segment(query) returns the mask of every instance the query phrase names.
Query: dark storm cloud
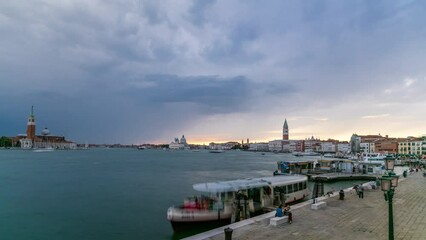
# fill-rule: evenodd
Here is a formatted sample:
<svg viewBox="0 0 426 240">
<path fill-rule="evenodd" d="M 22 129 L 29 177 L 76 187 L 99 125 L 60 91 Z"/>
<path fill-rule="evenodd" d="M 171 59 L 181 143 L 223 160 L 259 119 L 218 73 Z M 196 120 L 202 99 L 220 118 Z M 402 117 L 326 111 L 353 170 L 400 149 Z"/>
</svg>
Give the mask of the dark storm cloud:
<svg viewBox="0 0 426 240">
<path fill-rule="evenodd" d="M 180 77 L 172 75 L 149 75 L 144 78 L 147 85 L 153 86 L 139 89 L 137 93 L 143 98 L 156 103 L 192 103 L 198 105 L 203 109 L 213 114 L 220 112 L 231 112 L 240 111 L 246 109 L 252 92 L 253 86 L 245 77 L 240 76 L 228 79 L 222 79 L 217 76 L 202 76 Z"/>
<path fill-rule="evenodd" d="M 0 102 L 1 120 L 0 133 L 11 135 L 26 131 L 21 127 L 26 121 L 31 105 L 35 105 L 39 123 L 50 128 L 52 132 L 66 134 L 73 139 L 83 141 L 130 142 L 138 139 L 166 141 L 173 131 L 188 131 L 212 116 L 225 121 L 233 122 L 233 113 L 246 116 L 247 121 L 231 127 L 245 129 L 269 127 L 269 123 L 252 126 L 250 120 L 283 118 L 283 115 L 302 115 L 317 111 L 321 114 L 330 112 L 330 116 L 318 116 L 330 120 L 333 116 L 354 116 L 360 105 L 388 106 L 380 102 L 404 102 L 412 96 L 419 95 L 423 85 L 426 31 L 423 26 L 426 3 L 399 1 L 358 1 L 354 2 L 336 1 L 270 1 L 266 2 L 242 1 L 56 1 L 43 0 L 26 2 L 4 1 L 0 3 L 0 93 L 4 100 Z M 381 115 L 384 108 L 376 107 L 364 115 Z M 329 110 L 341 105 L 339 113 Z"/>
</svg>

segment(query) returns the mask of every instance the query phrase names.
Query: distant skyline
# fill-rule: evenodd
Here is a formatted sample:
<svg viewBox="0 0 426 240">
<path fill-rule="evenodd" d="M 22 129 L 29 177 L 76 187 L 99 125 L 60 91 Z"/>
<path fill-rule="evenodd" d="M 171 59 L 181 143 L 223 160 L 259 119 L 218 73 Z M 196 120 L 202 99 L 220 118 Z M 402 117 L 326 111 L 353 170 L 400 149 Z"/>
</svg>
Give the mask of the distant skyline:
<svg viewBox="0 0 426 240">
<path fill-rule="evenodd" d="M 38 0 L 34 1 L 0 1 L 0 93 L 0 135 L 13 136 L 25 132 L 27 119 L 34 104 L 38 133 L 47 126 L 52 134 L 63 135 L 75 142 L 140 144 L 145 143 L 168 143 L 184 134 L 189 143 L 240 141 L 262 142 L 282 138 L 282 126 L 286 117 L 290 131 L 290 139 L 303 139 L 313 136 L 323 139 L 332 138 L 348 142 L 352 133 L 388 135 L 392 137 L 425 136 L 426 100 L 423 96 L 426 89 L 426 27 L 426 3 L 422 1 L 265 1 L 189 1 L 79 0 L 69 1 Z"/>
</svg>

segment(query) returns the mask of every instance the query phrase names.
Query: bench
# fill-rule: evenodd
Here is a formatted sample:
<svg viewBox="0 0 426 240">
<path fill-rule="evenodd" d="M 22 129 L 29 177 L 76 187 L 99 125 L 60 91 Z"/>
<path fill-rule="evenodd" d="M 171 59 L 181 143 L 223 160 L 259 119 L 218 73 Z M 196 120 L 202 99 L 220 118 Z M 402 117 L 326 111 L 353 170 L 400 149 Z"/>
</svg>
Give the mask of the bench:
<svg viewBox="0 0 426 240">
<path fill-rule="evenodd" d="M 316 210 L 323 208 L 325 208 L 327 206 L 326 202 L 318 202 L 316 203 L 311 205 L 311 209 Z"/>
<path fill-rule="evenodd" d="M 270 225 L 276 226 L 286 222 L 288 222 L 288 216 L 285 216 L 281 217 L 274 217 L 270 219 Z"/>
</svg>

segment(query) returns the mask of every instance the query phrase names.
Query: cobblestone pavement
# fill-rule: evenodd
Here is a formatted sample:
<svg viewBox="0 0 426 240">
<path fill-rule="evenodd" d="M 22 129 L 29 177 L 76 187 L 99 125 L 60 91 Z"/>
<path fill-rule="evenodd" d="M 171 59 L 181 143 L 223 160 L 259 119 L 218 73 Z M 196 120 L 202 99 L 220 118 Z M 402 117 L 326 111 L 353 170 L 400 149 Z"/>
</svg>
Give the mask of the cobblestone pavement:
<svg viewBox="0 0 426 240">
<path fill-rule="evenodd" d="M 309 205 L 293 210 L 293 224 L 286 223 L 278 226 L 270 226 L 268 221 L 261 221 L 239 228 L 233 230 L 232 239 L 236 240 L 265 239 L 328 239 L 339 240 L 374 239 L 383 240 L 388 239 L 388 204 L 384 199 L 384 193 L 379 189 L 369 189 L 364 192 L 364 198 L 360 199 L 357 195 L 352 195 L 348 192 L 345 193 L 345 200 L 338 200 L 338 196 L 331 197 L 325 200 L 328 206 L 319 210 L 311 210 Z M 394 231 L 395 239 L 414 240 L 426 240 L 426 177 L 422 177 L 422 172 L 418 172 L 410 175 L 402 181 L 400 181 L 395 193 L 393 200 L 394 224 Z M 208 239 L 221 240 L 225 239 L 224 233 L 222 233 Z"/>
</svg>

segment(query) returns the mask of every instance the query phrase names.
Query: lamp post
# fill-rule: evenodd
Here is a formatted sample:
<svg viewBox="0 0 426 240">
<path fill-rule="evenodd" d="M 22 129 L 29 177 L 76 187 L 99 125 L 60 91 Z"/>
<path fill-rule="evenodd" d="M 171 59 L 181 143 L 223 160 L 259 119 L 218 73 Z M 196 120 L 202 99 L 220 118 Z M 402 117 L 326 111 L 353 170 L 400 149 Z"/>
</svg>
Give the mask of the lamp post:
<svg viewBox="0 0 426 240">
<path fill-rule="evenodd" d="M 395 189 L 398 185 L 398 177 L 393 171 L 395 164 L 395 158 L 388 156 L 385 159 L 385 167 L 387 171 L 387 176 L 386 174 L 382 176 L 381 181 L 381 188 L 384 193 L 385 201 L 388 201 L 388 205 L 389 225 L 388 229 L 389 231 L 389 240 L 394 240 L 393 215 L 393 205 L 392 201 L 394 194 Z"/>
</svg>

